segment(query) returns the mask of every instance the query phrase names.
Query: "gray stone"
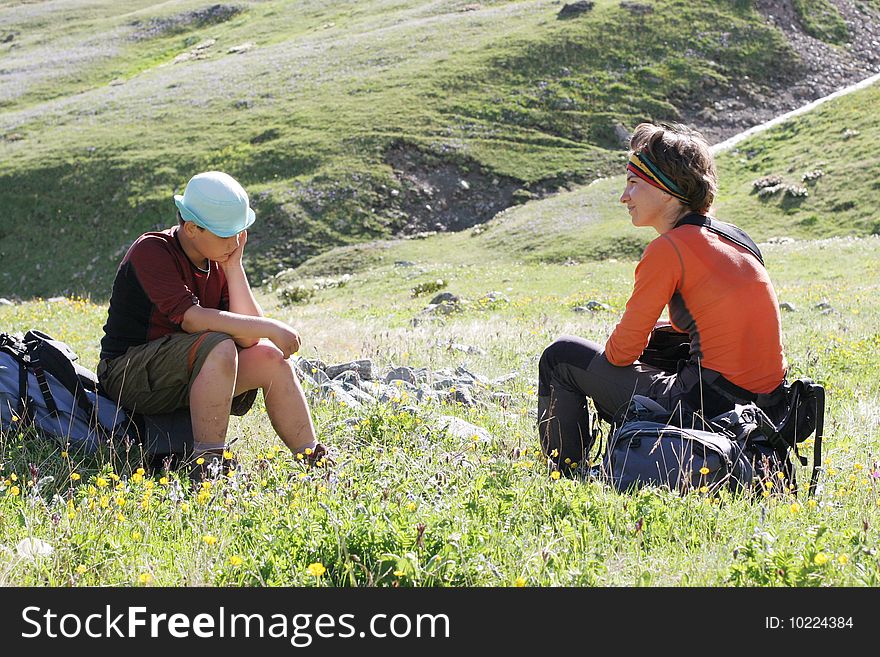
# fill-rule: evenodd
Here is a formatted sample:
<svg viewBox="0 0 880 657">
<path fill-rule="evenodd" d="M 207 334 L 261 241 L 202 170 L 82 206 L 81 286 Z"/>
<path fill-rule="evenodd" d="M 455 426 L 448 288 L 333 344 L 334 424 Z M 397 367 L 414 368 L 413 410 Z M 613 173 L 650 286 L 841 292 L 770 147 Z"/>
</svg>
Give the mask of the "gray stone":
<svg viewBox="0 0 880 657">
<path fill-rule="evenodd" d="M 347 370 L 356 370 L 361 380 L 366 380 L 368 381 L 373 379 L 373 375 L 372 371 L 373 365 L 372 361 L 368 359 L 361 359 L 345 363 L 327 366 L 325 370 L 328 377 L 335 379 L 341 373 Z"/>
<path fill-rule="evenodd" d="M 455 374 L 467 383 L 477 382 L 483 385 L 489 385 L 489 379 L 483 375 L 473 373 L 469 371 L 463 366 L 460 366 L 455 370 Z"/>
<path fill-rule="evenodd" d="M 320 386 L 321 397 L 334 399 L 338 402 L 346 406 L 356 409 L 360 408 L 361 404 L 338 383 L 331 381 Z"/>
<path fill-rule="evenodd" d="M 342 384 L 347 391 L 351 388 L 360 389 L 361 387 L 361 381 L 357 370 L 345 370 L 337 375 L 333 380 Z"/>
<path fill-rule="evenodd" d="M 0 298 L 0 306 L 10 306 L 14 305 L 14 303 L 8 299 L 4 298 Z"/>
<path fill-rule="evenodd" d="M 502 385 L 514 380 L 518 377 L 516 373 L 509 373 L 511 374 L 504 375 L 491 380 L 490 383 L 493 385 Z"/>
<path fill-rule="evenodd" d="M 449 378 L 441 378 L 443 379 L 436 380 L 433 384 L 433 390 L 445 390 L 455 386 L 457 384 L 456 380 Z"/>
<path fill-rule="evenodd" d="M 447 402 L 456 402 L 469 407 L 474 406 L 475 402 L 471 393 L 470 387 L 459 384 L 447 392 L 446 397 Z"/>
<path fill-rule="evenodd" d="M 317 384 L 323 384 L 330 380 L 324 371 L 324 364 L 319 361 L 310 361 L 306 359 L 300 359 L 295 362 L 295 366 L 299 374 L 305 379 Z"/>
<path fill-rule="evenodd" d="M 412 368 L 408 367 L 397 367 L 387 373 L 384 380 L 387 383 L 398 380 L 403 381 L 407 383 L 414 384 L 416 383 L 416 375 Z"/>
<path fill-rule="evenodd" d="M 398 383 L 404 384 L 400 386 L 394 385 L 384 385 L 378 400 L 383 403 L 387 403 L 414 402 L 421 402 L 424 397 L 421 390 L 399 380 Z"/>
<path fill-rule="evenodd" d="M 477 302 L 490 303 L 509 303 L 509 298 L 500 292 L 494 291 L 490 291 L 481 297 Z"/>
<path fill-rule="evenodd" d="M 459 297 L 449 292 L 441 292 L 433 297 L 429 303 L 431 305 L 437 305 L 445 303 L 449 303 L 456 304 L 460 301 Z"/>
<path fill-rule="evenodd" d="M 492 438 L 486 429 L 479 427 L 460 418 L 447 415 L 438 417 L 437 426 L 445 431 L 451 436 L 461 440 L 471 442 L 475 441 L 475 437 L 480 442 L 490 442 Z"/>
<path fill-rule="evenodd" d="M 797 309 L 794 304 L 787 302 L 781 302 L 779 305 L 779 309 L 791 312 L 797 312 Z"/>
<path fill-rule="evenodd" d="M 471 354 L 484 356 L 488 353 L 486 351 L 478 347 L 456 343 L 451 343 L 447 346 L 450 350 L 462 352 L 469 354 Z"/>
<path fill-rule="evenodd" d="M 374 405 L 377 403 L 377 399 L 371 395 L 357 388 L 345 388 L 346 392 L 361 404 L 370 405 Z"/>
<path fill-rule="evenodd" d="M 232 54 L 240 54 L 248 51 L 254 48 L 256 44 L 249 42 L 241 44 L 231 47 L 227 50 L 227 53 Z"/>
<path fill-rule="evenodd" d="M 429 319 L 433 316 L 440 316 L 452 314 L 460 309 L 459 304 L 448 302 L 445 302 L 437 304 L 430 304 L 423 309 L 420 313 L 421 319 Z"/>
<path fill-rule="evenodd" d="M 609 305 L 593 300 L 589 300 L 585 305 L 581 306 L 575 306 L 572 310 L 577 313 L 590 312 L 595 312 L 603 310 L 609 310 L 611 309 Z"/>
<path fill-rule="evenodd" d="M 831 310 L 832 306 L 826 301 L 828 300 L 822 300 L 813 307 L 816 309 L 820 309 L 820 310 L 824 309 Z"/>
</svg>

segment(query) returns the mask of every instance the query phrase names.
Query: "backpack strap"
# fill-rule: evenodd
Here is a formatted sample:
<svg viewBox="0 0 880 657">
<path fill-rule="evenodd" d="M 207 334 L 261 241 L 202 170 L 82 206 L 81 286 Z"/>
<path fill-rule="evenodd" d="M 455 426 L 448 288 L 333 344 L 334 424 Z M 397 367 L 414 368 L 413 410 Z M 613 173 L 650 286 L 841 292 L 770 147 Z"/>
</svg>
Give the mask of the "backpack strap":
<svg viewBox="0 0 880 657">
<path fill-rule="evenodd" d="M 716 380 L 709 382 L 709 385 L 717 388 L 740 401 L 753 403 L 762 408 L 766 408 L 774 406 L 782 402 L 785 397 L 785 386 L 784 382 L 772 391 L 768 393 L 754 393 L 735 384 L 719 374 Z"/>
<path fill-rule="evenodd" d="M 817 485 L 819 473 L 821 469 L 822 445 L 822 441 L 824 430 L 825 392 L 824 387 L 817 387 L 815 391 L 816 409 L 816 424 L 814 444 L 813 462 L 813 466 L 810 483 L 808 491 L 811 496 L 814 493 Z"/>
<path fill-rule="evenodd" d="M 38 359 L 31 359 L 31 368 L 34 373 L 47 408 L 53 416 L 57 417 L 59 412 L 43 368 Z"/>
<path fill-rule="evenodd" d="M 696 213 L 689 213 L 678 221 L 675 226 L 676 228 L 683 225 L 692 225 L 703 227 L 720 236 L 746 249 L 764 266 L 764 261 L 761 252 L 755 243 L 746 232 L 734 225 L 720 221 L 709 216 Z"/>
<path fill-rule="evenodd" d="M 29 358 L 26 346 L 16 337 L 7 333 L 0 333 L 0 351 L 9 355 L 14 359 L 18 366 L 19 378 L 18 397 L 15 414 L 22 422 L 25 425 L 29 424 L 30 420 L 29 416 L 28 375 Z"/>
</svg>

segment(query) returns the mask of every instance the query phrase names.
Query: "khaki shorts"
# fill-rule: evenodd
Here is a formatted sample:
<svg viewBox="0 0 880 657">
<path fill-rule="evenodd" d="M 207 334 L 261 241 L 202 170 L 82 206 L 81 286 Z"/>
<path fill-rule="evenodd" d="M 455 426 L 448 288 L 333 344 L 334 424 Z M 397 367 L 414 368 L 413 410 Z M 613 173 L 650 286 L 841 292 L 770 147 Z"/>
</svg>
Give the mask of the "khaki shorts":
<svg viewBox="0 0 880 657">
<path fill-rule="evenodd" d="M 128 410 L 147 415 L 158 415 L 188 407 L 190 389 L 209 353 L 224 340 L 232 340 L 231 336 L 224 333 L 207 331 L 198 333 L 176 333 L 167 335 L 142 345 L 131 347 L 122 355 L 113 359 L 99 361 L 96 374 L 107 395 Z M 243 392 L 232 400 L 231 414 L 244 415 L 250 408 L 256 397 L 257 389 Z"/>
</svg>

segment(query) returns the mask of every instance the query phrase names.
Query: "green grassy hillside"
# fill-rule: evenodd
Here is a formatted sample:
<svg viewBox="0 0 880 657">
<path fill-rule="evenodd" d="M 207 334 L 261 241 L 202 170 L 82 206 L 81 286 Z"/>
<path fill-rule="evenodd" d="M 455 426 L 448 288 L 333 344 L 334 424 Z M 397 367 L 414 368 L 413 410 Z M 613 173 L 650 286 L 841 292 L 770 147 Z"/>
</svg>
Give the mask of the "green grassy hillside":
<svg viewBox="0 0 880 657">
<path fill-rule="evenodd" d="M 656 0 L 648 13 L 633 12 L 614 0 L 599 0 L 592 11 L 567 21 L 556 18 L 561 5 L 553 0 L 420 2 L 403 0 L 328 3 L 305 0 L 213 4 L 188 0 L 159 3 L 96 1 L 70 4 L 5 2 L 0 5 L 0 249 L 4 261 L 0 295 L 25 297 L 71 292 L 106 295 L 119 257 L 137 233 L 174 222 L 171 198 L 195 172 L 214 167 L 232 173 L 249 189 L 260 218 L 250 243 L 250 262 L 256 281 L 334 246 L 389 236 L 405 228 L 431 227 L 432 215 L 473 213 L 473 221 L 484 220 L 506 205 L 617 171 L 622 157 L 617 133 L 644 119 L 686 119 L 719 98 L 767 96 L 801 74 L 800 58 L 777 29 L 767 25 L 748 0 L 709 2 Z M 426 190 L 425 178 L 445 166 L 447 188 L 439 201 Z"/>
<path fill-rule="evenodd" d="M 880 185 L 874 173 L 880 165 L 875 145 L 880 137 L 880 127 L 866 108 L 880 104 L 880 83 L 828 102 L 815 109 L 738 143 L 733 149 L 717 154 L 720 188 L 714 213 L 720 218 L 740 225 L 757 240 L 786 237 L 796 239 L 850 235 L 880 234 Z M 359 271 L 383 262 L 418 259 L 463 265 L 491 258 L 550 263 L 600 261 L 609 258 L 637 259 L 652 235 L 633 228 L 618 200 L 624 181 L 623 173 L 535 202 L 512 208 L 485 224 L 458 234 L 442 234 L 424 239 L 388 241 L 333 250 L 307 262 L 294 271 L 280 276 L 276 286 L 299 278 Z M 762 195 L 756 181 L 776 176 L 781 189 Z"/>
</svg>

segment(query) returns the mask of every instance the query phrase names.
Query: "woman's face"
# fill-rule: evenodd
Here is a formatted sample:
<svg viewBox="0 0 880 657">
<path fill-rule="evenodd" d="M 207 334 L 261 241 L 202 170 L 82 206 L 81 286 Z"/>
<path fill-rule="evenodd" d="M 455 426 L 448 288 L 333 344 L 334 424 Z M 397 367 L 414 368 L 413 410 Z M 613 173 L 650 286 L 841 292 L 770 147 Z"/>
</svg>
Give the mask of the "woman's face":
<svg viewBox="0 0 880 657">
<path fill-rule="evenodd" d="M 625 189 L 619 200 L 627 206 L 633 225 L 637 227 L 651 226 L 660 234 L 670 229 L 680 214 L 682 206 L 675 198 L 629 171 L 627 173 Z"/>
</svg>

